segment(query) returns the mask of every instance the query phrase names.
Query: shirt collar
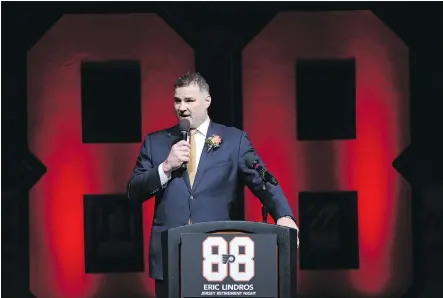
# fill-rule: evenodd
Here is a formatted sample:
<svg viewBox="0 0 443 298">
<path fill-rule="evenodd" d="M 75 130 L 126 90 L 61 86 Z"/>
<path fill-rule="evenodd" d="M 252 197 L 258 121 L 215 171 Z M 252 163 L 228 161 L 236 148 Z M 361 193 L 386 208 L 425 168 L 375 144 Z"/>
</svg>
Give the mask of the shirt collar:
<svg viewBox="0 0 443 298">
<path fill-rule="evenodd" d="M 210 122 L 210 118 L 208 116 L 207 118 L 200 126 L 196 128 L 197 131 L 205 136 L 207 135 L 208 130 Z"/>
</svg>

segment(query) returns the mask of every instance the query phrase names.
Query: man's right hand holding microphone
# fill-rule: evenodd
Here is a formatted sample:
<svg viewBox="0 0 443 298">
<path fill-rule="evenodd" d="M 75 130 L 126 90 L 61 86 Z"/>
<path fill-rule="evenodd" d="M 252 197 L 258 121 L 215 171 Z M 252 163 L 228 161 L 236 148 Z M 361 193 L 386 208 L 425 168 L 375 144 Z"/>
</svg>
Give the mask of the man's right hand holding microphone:
<svg viewBox="0 0 443 298">
<path fill-rule="evenodd" d="M 163 163 L 162 168 L 163 172 L 168 176 L 174 171 L 181 167 L 183 163 L 189 162 L 190 158 L 190 145 L 188 141 L 181 140 L 172 146 L 172 147 L 167 158 Z"/>
</svg>

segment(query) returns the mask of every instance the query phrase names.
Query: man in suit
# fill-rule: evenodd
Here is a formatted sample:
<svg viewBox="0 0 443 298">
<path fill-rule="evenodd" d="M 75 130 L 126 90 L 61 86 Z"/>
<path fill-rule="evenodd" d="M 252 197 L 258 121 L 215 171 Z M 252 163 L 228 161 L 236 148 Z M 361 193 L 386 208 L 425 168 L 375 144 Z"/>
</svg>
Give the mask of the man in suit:
<svg viewBox="0 0 443 298">
<path fill-rule="evenodd" d="M 148 134 L 145 139 L 136 162 L 135 168 L 128 182 L 128 199 L 143 201 L 155 196 L 155 206 L 150 245 L 150 276 L 156 280 L 157 297 L 162 297 L 163 281 L 161 242 L 160 235 L 162 231 L 184 225 L 201 222 L 230 220 L 230 207 L 235 200 L 239 179 L 245 183 L 250 189 L 265 205 L 277 224 L 297 229 L 293 214 L 280 186 L 269 185 L 264 192 L 261 188 L 262 180 L 256 171 L 248 168 L 245 163 L 246 154 L 256 153 L 245 132 L 235 128 L 218 124 L 210 120 L 208 111 L 211 101 L 208 85 L 203 77 L 198 73 L 191 72 L 178 79 L 175 84 L 174 106 L 178 119 L 188 119 L 190 123 L 190 136 L 188 141 L 180 140 L 180 131 L 178 126 Z M 208 148 L 206 141 L 209 137 L 218 147 Z M 183 170 L 182 163 L 187 164 L 187 169 Z"/>
</svg>

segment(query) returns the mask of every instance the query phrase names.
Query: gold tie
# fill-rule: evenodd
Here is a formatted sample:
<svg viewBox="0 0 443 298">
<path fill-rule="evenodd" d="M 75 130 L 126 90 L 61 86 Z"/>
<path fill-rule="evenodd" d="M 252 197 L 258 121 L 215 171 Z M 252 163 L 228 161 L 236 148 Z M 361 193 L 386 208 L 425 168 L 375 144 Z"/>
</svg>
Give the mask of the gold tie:
<svg viewBox="0 0 443 298">
<path fill-rule="evenodd" d="M 194 181 L 197 169 L 196 168 L 196 144 L 195 139 L 196 129 L 192 129 L 190 132 L 190 159 L 188 165 L 188 173 L 190 181 L 191 188 L 192 188 Z M 192 221 L 189 217 L 188 224 L 192 224 Z"/>
<path fill-rule="evenodd" d="M 192 129 L 190 132 L 190 160 L 188 166 L 188 171 L 190 182 L 191 188 L 193 185 L 196 174 L 197 169 L 196 166 L 196 144 L 195 139 L 196 129 Z"/>
</svg>

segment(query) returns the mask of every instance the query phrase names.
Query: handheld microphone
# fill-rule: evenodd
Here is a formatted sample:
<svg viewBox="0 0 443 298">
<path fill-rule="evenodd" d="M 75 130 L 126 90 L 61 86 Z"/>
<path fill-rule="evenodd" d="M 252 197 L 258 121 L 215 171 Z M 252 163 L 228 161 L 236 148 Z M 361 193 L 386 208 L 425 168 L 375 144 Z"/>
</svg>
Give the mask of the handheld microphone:
<svg viewBox="0 0 443 298">
<path fill-rule="evenodd" d="M 187 141 L 188 139 L 190 128 L 190 121 L 187 119 L 181 119 L 179 122 L 179 127 L 181 135 L 181 136 L 180 140 L 184 140 Z"/>
<path fill-rule="evenodd" d="M 265 168 L 260 164 L 258 158 L 253 153 L 249 153 L 246 157 L 245 163 L 248 168 L 256 170 L 260 175 L 264 182 L 268 182 L 275 186 L 279 185 L 275 177 Z"/>
<path fill-rule="evenodd" d="M 189 134 L 190 130 L 190 121 L 187 119 L 180 119 L 179 124 L 180 133 L 181 135 L 180 140 L 183 141 L 181 140 L 187 141 L 188 139 Z M 181 167 L 181 168 L 186 169 L 187 166 L 186 163 L 183 163 Z"/>
</svg>

